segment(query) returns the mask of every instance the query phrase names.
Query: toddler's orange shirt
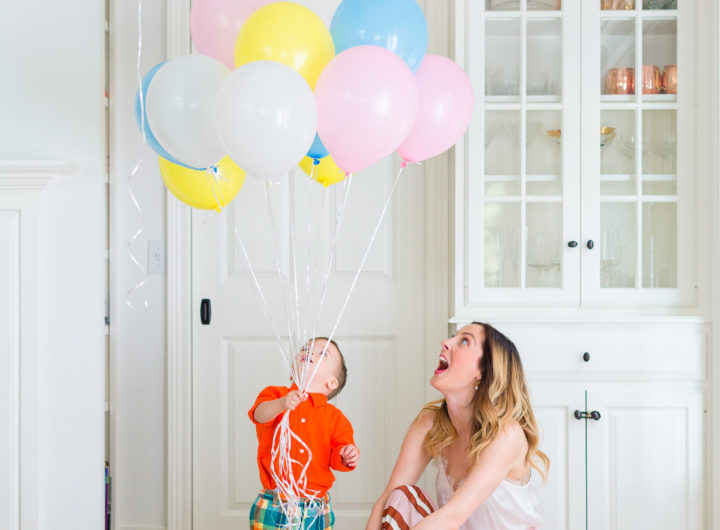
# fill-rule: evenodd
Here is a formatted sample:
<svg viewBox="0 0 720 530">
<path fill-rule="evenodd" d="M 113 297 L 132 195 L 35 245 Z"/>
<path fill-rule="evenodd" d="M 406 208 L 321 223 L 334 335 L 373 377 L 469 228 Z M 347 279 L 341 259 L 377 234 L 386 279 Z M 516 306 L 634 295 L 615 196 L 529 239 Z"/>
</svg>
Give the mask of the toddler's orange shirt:
<svg viewBox="0 0 720 530">
<path fill-rule="evenodd" d="M 340 471 L 350 471 L 354 468 L 343 465 L 340 451 L 345 445 L 354 444 L 352 425 L 339 409 L 328 403 L 327 396 L 320 393 L 312 393 L 295 410 L 290 412 L 289 421 L 291 430 L 307 445 L 312 453 L 312 459 L 307 471 L 307 490 L 319 491 L 318 496 L 323 497 L 332 485 L 335 478 L 330 468 Z M 298 390 L 294 384 L 291 388 L 272 386 L 265 388 L 258 396 L 248 415 L 255 425 L 258 439 L 257 461 L 262 485 L 267 489 L 275 489 L 276 485 L 271 475 L 272 445 L 274 433 L 284 414 L 280 414 L 269 422 L 261 424 L 254 420 L 254 412 L 259 404 L 286 396 L 291 390 Z M 307 452 L 297 440 L 293 440 L 291 447 L 291 458 L 305 465 L 308 459 Z M 302 465 L 293 464 L 293 476 L 298 479 L 302 471 Z"/>
</svg>

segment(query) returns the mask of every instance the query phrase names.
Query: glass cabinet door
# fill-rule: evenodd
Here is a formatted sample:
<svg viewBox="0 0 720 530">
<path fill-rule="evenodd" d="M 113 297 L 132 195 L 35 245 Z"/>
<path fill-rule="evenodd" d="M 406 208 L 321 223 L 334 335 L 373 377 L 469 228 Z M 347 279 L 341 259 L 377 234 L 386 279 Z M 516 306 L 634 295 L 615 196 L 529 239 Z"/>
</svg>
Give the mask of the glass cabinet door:
<svg viewBox="0 0 720 530">
<path fill-rule="evenodd" d="M 583 47 L 587 52 L 583 59 L 583 137 L 589 140 L 583 142 L 583 291 L 589 302 L 646 302 L 681 303 L 688 294 L 694 273 L 681 260 L 692 248 L 692 237 L 678 238 L 684 208 L 688 208 L 688 201 L 680 199 L 690 195 L 692 187 L 687 181 L 693 176 L 684 172 L 679 154 L 681 116 L 691 99 L 678 79 L 678 68 L 685 75 L 692 68 L 691 61 L 679 65 L 679 8 L 683 10 L 690 0 L 596 0 L 583 5 Z"/>
<path fill-rule="evenodd" d="M 468 139 L 465 209 L 467 247 L 466 300 L 468 305 L 535 303 L 565 305 L 579 303 L 579 249 L 570 241 L 577 241 L 580 235 L 579 208 L 579 46 L 579 21 L 580 3 L 555 0 L 472 0 L 459 3 L 466 12 L 468 41 L 471 49 L 467 69 L 476 91 L 476 118 L 469 128 Z"/>
</svg>

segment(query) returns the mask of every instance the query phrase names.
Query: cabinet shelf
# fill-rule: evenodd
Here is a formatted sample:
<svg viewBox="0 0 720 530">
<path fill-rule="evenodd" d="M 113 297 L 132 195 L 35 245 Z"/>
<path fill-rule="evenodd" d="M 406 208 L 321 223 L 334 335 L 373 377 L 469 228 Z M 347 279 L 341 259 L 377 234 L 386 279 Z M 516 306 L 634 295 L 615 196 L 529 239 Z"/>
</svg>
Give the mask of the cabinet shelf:
<svg viewBox="0 0 720 530">
<path fill-rule="evenodd" d="M 646 174 L 642 175 L 642 182 L 675 182 L 677 179 L 677 175 L 673 174 Z M 601 182 L 629 182 L 635 179 L 635 174 L 601 174 L 600 178 Z"/>
<path fill-rule="evenodd" d="M 528 182 L 541 182 L 543 183 L 556 182 L 560 179 L 559 175 L 547 174 L 536 174 L 532 175 L 526 175 L 525 180 Z M 511 182 L 518 182 L 520 179 L 520 175 L 485 175 L 483 179 L 487 182 L 500 182 L 504 183 Z"/>
<path fill-rule="evenodd" d="M 650 105 L 661 110 L 677 110 L 677 94 L 642 94 L 642 103 Z M 640 102 L 634 94 L 626 95 L 616 95 L 604 94 L 600 97 L 604 109 L 613 104 L 623 104 L 620 108 L 632 108 Z"/>
<path fill-rule="evenodd" d="M 558 95 L 528 95 L 525 102 L 529 105 L 538 105 L 557 104 L 546 107 L 549 110 L 559 110 L 562 108 L 561 103 L 561 97 Z M 490 106 L 491 105 L 503 104 L 503 109 L 508 109 L 508 104 L 514 105 L 515 109 L 521 109 L 521 99 L 519 95 L 487 95 L 485 98 L 485 103 Z"/>
</svg>

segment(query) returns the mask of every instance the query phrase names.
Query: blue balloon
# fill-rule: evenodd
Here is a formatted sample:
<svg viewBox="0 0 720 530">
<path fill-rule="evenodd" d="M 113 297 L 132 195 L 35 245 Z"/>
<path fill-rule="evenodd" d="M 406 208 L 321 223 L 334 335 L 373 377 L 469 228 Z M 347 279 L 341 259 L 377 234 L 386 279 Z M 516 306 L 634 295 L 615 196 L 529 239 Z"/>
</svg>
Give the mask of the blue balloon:
<svg viewBox="0 0 720 530">
<path fill-rule="evenodd" d="M 307 153 L 307 156 L 316 160 L 326 157 L 329 153 L 322 142 L 318 134 L 316 133 L 315 139 L 312 145 Z"/>
<path fill-rule="evenodd" d="M 415 0 L 343 0 L 335 12 L 330 27 L 337 54 L 349 48 L 362 45 L 375 45 L 387 49 L 402 58 L 415 74 L 418 70 L 427 50 L 428 40 L 428 32 L 427 23 L 422 10 Z"/>
<path fill-rule="evenodd" d="M 167 61 L 165 61 L 152 68 L 142 79 L 142 105 L 140 98 L 140 88 L 136 91 L 136 95 L 134 109 L 136 121 L 142 133 L 144 129 L 145 139 L 146 143 L 159 155 L 173 163 L 191 169 L 206 169 L 204 168 L 195 168 L 182 163 L 170 155 L 160 144 L 155 137 L 148 123 L 146 106 L 148 89 L 151 82 L 157 72 Z"/>
</svg>

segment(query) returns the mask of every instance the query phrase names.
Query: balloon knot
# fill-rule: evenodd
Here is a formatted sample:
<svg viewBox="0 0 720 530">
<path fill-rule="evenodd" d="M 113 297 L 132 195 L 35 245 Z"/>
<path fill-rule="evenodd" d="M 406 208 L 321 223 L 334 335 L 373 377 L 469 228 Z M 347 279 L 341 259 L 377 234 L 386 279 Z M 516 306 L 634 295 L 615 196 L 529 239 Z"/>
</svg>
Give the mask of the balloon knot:
<svg viewBox="0 0 720 530">
<path fill-rule="evenodd" d="M 316 159 L 313 159 L 313 165 L 317 166 L 318 165 L 320 164 L 320 160 L 318 158 L 314 158 Z"/>
<path fill-rule="evenodd" d="M 401 168 L 406 168 L 407 166 L 407 161 L 405 160 L 403 160 L 401 164 Z"/>
</svg>

